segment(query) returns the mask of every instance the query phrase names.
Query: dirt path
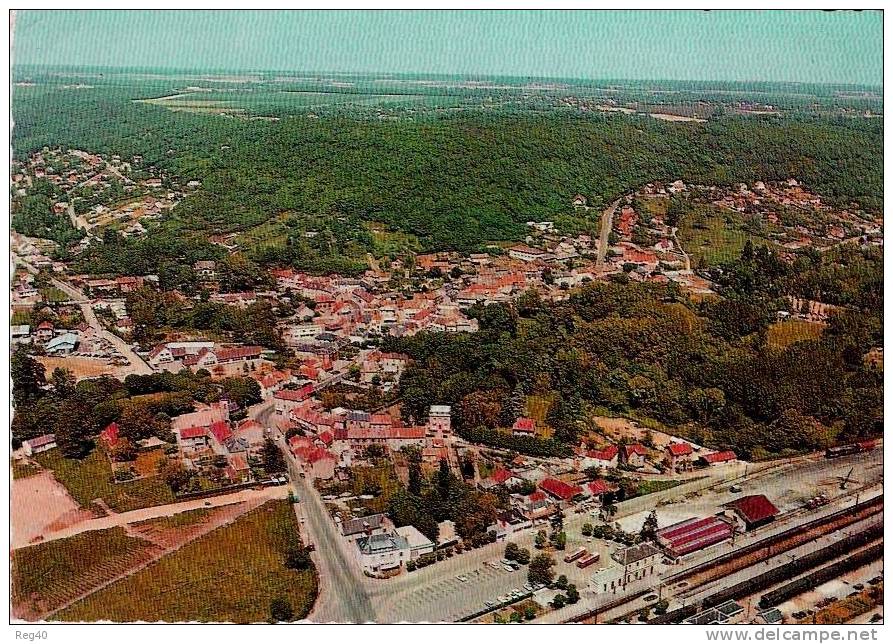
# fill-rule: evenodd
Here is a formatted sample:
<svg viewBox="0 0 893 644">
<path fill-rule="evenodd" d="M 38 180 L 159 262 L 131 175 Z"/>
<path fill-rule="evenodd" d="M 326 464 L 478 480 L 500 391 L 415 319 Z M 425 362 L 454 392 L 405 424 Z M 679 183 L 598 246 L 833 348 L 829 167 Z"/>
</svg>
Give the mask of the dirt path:
<svg viewBox="0 0 893 644">
<path fill-rule="evenodd" d="M 258 490 L 252 489 L 242 490 L 229 494 L 140 509 L 116 514 L 80 522 L 65 528 L 44 534 L 44 542 L 68 537 L 88 531 L 107 529 L 156 518 L 171 516 L 187 511 L 212 507 L 219 507 L 244 502 L 265 501 L 275 499 L 283 499 L 287 497 L 288 491 L 286 486 L 277 486 Z"/>
</svg>

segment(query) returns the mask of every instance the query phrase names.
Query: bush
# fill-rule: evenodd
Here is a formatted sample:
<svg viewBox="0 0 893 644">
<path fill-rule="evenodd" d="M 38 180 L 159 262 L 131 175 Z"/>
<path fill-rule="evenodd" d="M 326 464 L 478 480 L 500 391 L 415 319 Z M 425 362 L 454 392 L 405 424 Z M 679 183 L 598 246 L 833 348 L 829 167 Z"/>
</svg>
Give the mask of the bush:
<svg viewBox="0 0 893 644">
<path fill-rule="evenodd" d="M 271 601 L 270 608 L 271 621 L 275 623 L 291 621 L 294 617 L 294 611 L 290 602 L 286 598 L 278 597 Z"/>
<path fill-rule="evenodd" d="M 416 561 L 412 560 L 411 560 L 406 563 L 406 568 L 407 572 L 411 572 L 416 570 L 417 568 Z"/>
<path fill-rule="evenodd" d="M 560 594 L 555 596 L 551 603 L 552 607 L 556 609 L 559 609 L 565 606 L 567 602 L 567 598 L 564 595 Z"/>
</svg>

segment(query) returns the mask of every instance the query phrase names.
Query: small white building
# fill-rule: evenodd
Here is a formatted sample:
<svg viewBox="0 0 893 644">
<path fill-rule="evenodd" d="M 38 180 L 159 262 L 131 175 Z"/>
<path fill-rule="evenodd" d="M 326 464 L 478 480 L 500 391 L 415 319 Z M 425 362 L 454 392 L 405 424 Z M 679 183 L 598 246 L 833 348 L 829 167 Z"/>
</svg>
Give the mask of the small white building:
<svg viewBox="0 0 893 644">
<path fill-rule="evenodd" d="M 435 544 L 427 537 L 412 525 L 396 528 L 396 533 L 405 539 L 409 545 L 410 549 L 410 559 L 415 560 L 421 555 L 433 552 L 435 548 Z"/>
<path fill-rule="evenodd" d="M 444 438 L 452 436 L 451 419 L 451 407 L 447 405 L 431 405 L 429 412 L 429 429 L 434 436 L 438 438 Z"/>
<path fill-rule="evenodd" d="M 23 442 L 23 447 L 24 453 L 28 456 L 41 453 L 57 447 L 55 434 L 48 434 L 24 441 Z"/>
<path fill-rule="evenodd" d="M 402 568 L 405 563 L 411 559 L 411 549 L 407 540 L 395 532 L 391 533 L 377 534 L 362 537 L 356 541 L 358 557 L 364 572 L 372 574 L 380 573 Z"/>
</svg>

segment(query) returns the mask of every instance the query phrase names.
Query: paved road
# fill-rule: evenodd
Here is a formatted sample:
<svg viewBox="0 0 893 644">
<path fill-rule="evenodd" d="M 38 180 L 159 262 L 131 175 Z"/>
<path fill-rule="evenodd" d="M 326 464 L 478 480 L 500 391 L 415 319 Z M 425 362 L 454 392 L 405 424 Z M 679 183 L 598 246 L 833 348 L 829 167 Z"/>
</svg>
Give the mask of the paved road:
<svg viewBox="0 0 893 644">
<path fill-rule="evenodd" d="M 150 366 L 139 356 L 133 350 L 124 340 L 107 330 L 100 324 L 90 303 L 89 299 L 84 293 L 65 282 L 55 278 L 51 278 L 51 283 L 71 297 L 73 301 L 80 306 L 86 322 L 95 329 L 98 335 L 109 342 L 116 350 L 130 362 L 130 371 L 137 374 L 146 375 L 154 373 Z M 33 274 L 38 274 L 38 269 L 18 256 L 14 256 L 14 261 Z"/>
<path fill-rule="evenodd" d="M 134 373 L 145 375 L 153 373 L 151 368 L 125 341 L 102 326 L 97 318 L 89 300 L 83 292 L 60 280 L 53 278 L 51 283 L 71 296 L 73 300 L 77 301 L 83 313 L 86 322 L 96 330 L 98 335 L 109 342 L 123 356 L 130 362 L 130 370 Z"/>
<path fill-rule="evenodd" d="M 87 520 L 57 531 L 45 533 L 43 542 L 66 538 L 88 531 L 101 530 L 161 517 L 172 516 L 183 512 L 210 507 L 217 507 L 254 500 L 283 499 L 287 497 L 288 491 L 287 486 L 274 486 L 260 490 L 248 489 L 228 494 L 200 499 L 196 499 L 113 514 L 103 517 Z M 30 544 L 19 544 L 19 548 Z"/>
<path fill-rule="evenodd" d="M 329 515 L 319 495 L 309 482 L 301 478 L 293 457 L 286 447 L 284 440 L 280 440 L 279 444 L 286 456 L 291 480 L 300 501 L 298 511 L 306 541 L 316 545 L 312 558 L 318 570 L 320 581 L 319 595 L 308 619 L 317 623 L 363 623 L 376 621 L 376 614 L 369 597 L 367 581 L 360 568 L 359 563 L 349 549 L 350 545 L 340 535 Z"/>
<path fill-rule="evenodd" d="M 596 265 L 596 270 L 601 270 L 603 267 L 608 247 L 609 235 L 612 229 L 613 216 L 621 199 L 617 199 L 603 212 L 601 220 L 601 226 Z"/>
</svg>

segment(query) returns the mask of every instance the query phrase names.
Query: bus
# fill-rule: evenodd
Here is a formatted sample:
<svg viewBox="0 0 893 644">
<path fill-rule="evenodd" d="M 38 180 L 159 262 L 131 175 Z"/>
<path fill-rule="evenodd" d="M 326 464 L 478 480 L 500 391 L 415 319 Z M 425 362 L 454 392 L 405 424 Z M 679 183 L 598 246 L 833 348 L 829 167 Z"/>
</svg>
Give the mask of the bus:
<svg viewBox="0 0 893 644">
<path fill-rule="evenodd" d="M 595 554 L 590 554 L 580 559 L 575 565 L 579 568 L 585 568 L 599 561 L 600 557 L 598 553 L 593 553 Z"/>
<path fill-rule="evenodd" d="M 564 562 L 569 563 L 573 562 L 587 554 L 588 550 L 584 547 L 581 547 L 576 550 L 570 553 L 564 557 Z"/>
</svg>

